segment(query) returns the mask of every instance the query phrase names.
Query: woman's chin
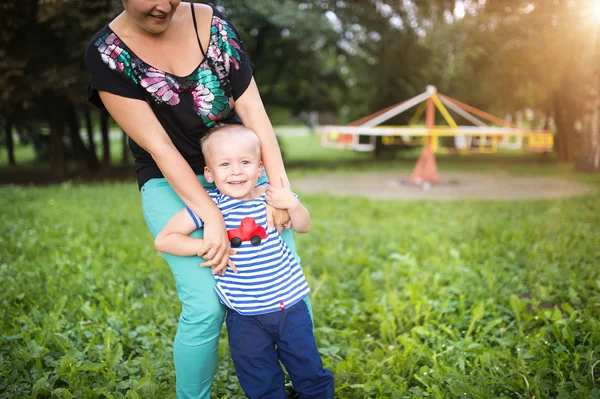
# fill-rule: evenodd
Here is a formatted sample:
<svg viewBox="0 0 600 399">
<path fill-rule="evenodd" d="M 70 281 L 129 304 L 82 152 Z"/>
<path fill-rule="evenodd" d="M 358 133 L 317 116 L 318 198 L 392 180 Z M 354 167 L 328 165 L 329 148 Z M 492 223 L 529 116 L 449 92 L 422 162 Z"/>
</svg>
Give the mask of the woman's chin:
<svg viewBox="0 0 600 399">
<path fill-rule="evenodd" d="M 151 34 L 156 35 L 164 33 L 167 29 L 171 19 L 169 15 L 167 17 L 160 19 L 152 17 L 148 17 L 140 27 L 145 31 Z"/>
</svg>

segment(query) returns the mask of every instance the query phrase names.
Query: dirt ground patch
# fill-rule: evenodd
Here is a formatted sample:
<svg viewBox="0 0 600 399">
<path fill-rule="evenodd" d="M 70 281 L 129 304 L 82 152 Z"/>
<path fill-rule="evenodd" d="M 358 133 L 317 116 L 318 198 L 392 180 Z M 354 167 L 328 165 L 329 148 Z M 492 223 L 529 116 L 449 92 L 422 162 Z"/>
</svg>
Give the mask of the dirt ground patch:
<svg viewBox="0 0 600 399">
<path fill-rule="evenodd" d="M 350 196 L 361 196 L 376 199 L 400 199 L 415 200 L 419 199 L 440 200 L 471 199 L 485 199 L 508 200 L 558 198 L 582 195 L 590 192 L 594 188 L 583 183 L 559 178 L 531 176 L 513 176 L 503 173 L 474 173 L 444 172 L 441 176 L 441 184 L 427 186 L 416 186 L 408 183 L 410 174 L 406 172 L 365 172 L 356 174 L 343 173 L 320 176 L 306 176 L 293 179 L 292 186 L 295 191 L 310 193 L 323 193 L 331 195 Z"/>
</svg>

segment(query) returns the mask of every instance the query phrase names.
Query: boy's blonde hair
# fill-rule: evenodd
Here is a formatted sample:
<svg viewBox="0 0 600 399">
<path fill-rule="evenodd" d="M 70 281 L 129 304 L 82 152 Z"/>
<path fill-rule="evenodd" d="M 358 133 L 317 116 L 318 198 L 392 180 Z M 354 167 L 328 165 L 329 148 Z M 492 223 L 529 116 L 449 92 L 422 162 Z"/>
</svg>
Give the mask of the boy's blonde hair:
<svg viewBox="0 0 600 399">
<path fill-rule="evenodd" d="M 212 138 L 217 135 L 222 134 L 234 134 L 243 135 L 248 137 L 252 137 L 256 142 L 258 155 L 260 160 L 260 142 L 257 135 L 254 132 L 254 131 L 240 124 L 235 124 L 217 123 L 213 128 L 209 130 L 207 134 L 201 138 L 200 142 L 202 151 L 205 161 L 209 158 L 210 148 L 209 143 Z"/>
</svg>

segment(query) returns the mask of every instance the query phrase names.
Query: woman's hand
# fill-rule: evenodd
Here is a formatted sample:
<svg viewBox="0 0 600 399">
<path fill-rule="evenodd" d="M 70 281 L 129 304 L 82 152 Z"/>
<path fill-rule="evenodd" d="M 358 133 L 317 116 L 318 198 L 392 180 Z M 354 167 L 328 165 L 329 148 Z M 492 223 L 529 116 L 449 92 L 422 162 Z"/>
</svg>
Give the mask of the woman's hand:
<svg viewBox="0 0 600 399">
<path fill-rule="evenodd" d="M 272 231 L 275 227 L 280 235 L 282 231 L 291 227 L 290 223 L 291 219 L 288 211 L 284 209 L 280 209 L 276 208 L 271 205 L 267 204 L 267 220 L 268 230 Z"/>
<path fill-rule="evenodd" d="M 204 231 L 203 243 L 197 252 L 198 256 L 202 257 L 207 261 L 200 264 L 204 267 L 211 267 L 214 274 L 223 274 L 228 266 L 237 274 L 237 269 L 229 257 L 236 253 L 231 248 L 227 236 L 225 223 L 220 212 L 218 216 L 202 220 L 205 223 L 203 227 Z"/>
<path fill-rule="evenodd" d="M 274 226 L 276 227 L 279 234 L 285 229 L 291 228 L 291 219 L 288 210 L 294 206 L 297 200 L 292 193 L 289 180 L 284 175 L 281 179 L 282 188 L 278 188 L 271 186 L 266 191 L 265 196 L 267 203 L 267 223 L 270 231 L 272 231 Z"/>
<path fill-rule="evenodd" d="M 281 177 L 281 183 L 282 187 L 275 187 L 271 186 L 266 190 L 265 197 L 268 204 L 276 208 L 284 210 L 289 210 L 297 206 L 298 202 L 297 198 L 292 194 L 290 183 L 287 177 Z"/>
<path fill-rule="evenodd" d="M 224 276 L 227 270 L 227 267 L 231 268 L 233 272 L 237 274 L 238 270 L 230 258 L 225 266 L 212 267 L 212 273 L 213 275 L 217 275 Z M 229 256 L 235 255 L 238 252 L 230 248 L 229 251 Z M 204 267 L 209 266 L 206 261 L 200 265 Z M 203 257 L 202 255 L 198 254 L 198 256 Z"/>
</svg>

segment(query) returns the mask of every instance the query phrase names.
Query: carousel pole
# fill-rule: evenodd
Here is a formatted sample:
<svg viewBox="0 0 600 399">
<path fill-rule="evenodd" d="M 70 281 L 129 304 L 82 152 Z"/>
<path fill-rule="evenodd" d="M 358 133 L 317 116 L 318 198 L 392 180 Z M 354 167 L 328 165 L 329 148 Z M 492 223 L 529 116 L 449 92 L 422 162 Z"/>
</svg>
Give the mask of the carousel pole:
<svg viewBox="0 0 600 399">
<path fill-rule="evenodd" d="M 428 86 L 427 91 L 431 96 L 427 99 L 426 118 L 426 126 L 430 133 L 427 137 L 425 146 L 424 146 L 411 175 L 409 179 L 410 183 L 419 185 L 424 183 L 435 184 L 439 183 L 439 175 L 436 161 L 433 149 L 437 148 L 437 137 L 432 133 L 435 125 L 435 106 L 432 97 L 436 92 L 436 88 L 432 86 Z"/>
</svg>

